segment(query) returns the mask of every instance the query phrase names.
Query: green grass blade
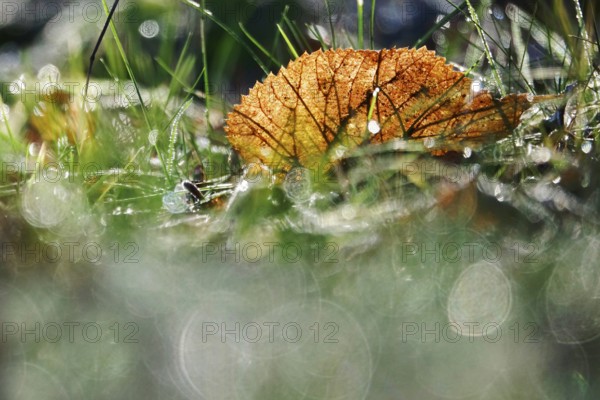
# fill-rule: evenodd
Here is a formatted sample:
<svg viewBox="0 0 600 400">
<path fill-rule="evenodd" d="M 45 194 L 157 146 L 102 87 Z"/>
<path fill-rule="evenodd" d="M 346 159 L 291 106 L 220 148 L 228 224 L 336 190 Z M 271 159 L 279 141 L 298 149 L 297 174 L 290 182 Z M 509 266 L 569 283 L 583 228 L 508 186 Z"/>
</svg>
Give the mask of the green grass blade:
<svg viewBox="0 0 600 400">
<path fill-rule="evenodd" d="M 175 82 L 182 86 L 184 90 L 189 93 L 193 92 L 194 88 L 189 86 L 188 85 L 185 81 L 181 80 L 180 76 L 178 75 L 177 71 L 173 70 L 168 66 L 166 62 L 158 58 L 155 59 L 155 60 L 159 66 L 161 68 L 172 78 L 172 82 Z M 198 81 L 196 81 L 197 85 Z"/>
<path fill-rule="evenodd" d="M 164 70 L 171 75 L 173 79 L 171 81 L 169 87 L 169 92 L 167 100 L 165 103 L 165 106 L 169 104 L 173 96 L 177 90 L 177 86 L 176 83 L 179 83 L 182 87 L 186 86 L 179 77 L 180 75 L 180 70 L 186 54 L 191 44 L 192 34 L 193 33 L 189 32 L 187 37 L 182 50 L 178 58 L 176 66 L 173 74 L 170 73 L 169 68 Z"/>
<path fill-rule="evenodd" d="M 518 60 L 517 70 L 525 82 L 529 91 L 533 93 L 533 78 L 531 70 L 529 66 L 529 58 L 527 50 L 530 42 L 532 29 L 533 29 L 533 20 L 532 18 L 528 32 L 527 38 L 524 42 L 518 29 L 518 25 L 514 21 L 510 21 L 512 35 L 516 50 L 517 57 L 521 53 L 520 60 Z M 537 3 L 536 8 L 537 10 Z"/>
<path fill-rule="evenodd" d="M 299 56 L 290 40 L 284 30 L 282 29 L 280 24 L 277 24 L 277 27 L 281 35 L 286 43 L 288 47 L 288 49 L 294 58 L 298 58 Z"/>
<path fill-rule="evenodd" d="M 363 30 L 364 24 L 364 0 L 357 0 L 357 16 L 358 44 L 358 48 L 363 50 L 364 46 L 364 34 Z"/>
<path fill-rule="evenodd" d="M 151 126 L 141 94 L 139 90 L 139 86 L 136 79 L 121 42 L 119 38 L 114 24 L 112 20 L 110 22 L 110 27 L 111 31 L 116 43 L 118 50 L 123 61 L 129 76 L 133 83 L 139 100 L 143 116 L 147 126 L 148 130 L 151 130 Z M 109 13 L 109 8 L 105 0 L 101 0 L 107 17 Z"/>
<path fill-rule="evenodd" d="M 166 167 L 167 171 L 167 178 L 172 185 L 174 181 L 173 177 L 175 174 L 174 168 L 174 164 L 176 156 L 175 146 L 177 139 L 177 133 L 180 121 L 184 113 L 189 106 L 192 102 L 191 98 L 181 106 L 174 118 L 171 126 L 171 130 L 169 140 L 169 144 L 167 157 L 167 163 Z"/>
<path fill-rule="evenodd" d="M 492 70 L 492 73 L 497 86 L 502 96 L 506 96 L 506 89 L 505 89 L 500 76 L 497 65 L 493 57 L 485 35 L 481 26 L 478 15 L 476 11 L 469 0 L 466 0 L 470 16 L 475 25 L 476 29 L 483 44 L 485 54 Z"/>
<path fill-rule="evenodd" d="M 242 22 L 239 22 L 239 26 L 242 31 L 251 42 L 264 54 L 278 67 L 280 67 L 281 63 L 276 59 L 272 53 L 267 50 L 248 32 L 245 28 Z"/>
<path fill-rule="evenodd" d="M 206 46 L 205 21 L 203 15 L 200 19 L 200 32 L 201 48 L 202 58 L 204 73 L 204 80 L 206 113 L 205 114 L 207 127 L 209 132 L 213 130 L 209 119 L 211 104 L 209 85 L 208 62 L 207 55 Z M 205 0 L 200 0 L 200 7 L 206 11 Z"/>
<path fill-rule="evenodd" d="M 431 37 L 431 35 L 452 19 L 459 13 L 464 13 L 467 7 L 466 2 L 462 2 L 459 6 L 454 6 L 454 8 L 451 12 L 446 15 L 420 38 L 415 42 L 414 47 L 418 48 L 424 45 L 427 40 Z"/>
<path fill-rule="evenodd" d="M 326 50 L 330 48 L 328 44 L 327 44 L 317 28 L 313 25 L 305 24 L 305 27 L 306 25 L 308 31 L 312 33 L 319 42 L 322 49 Z"/>
<path fill-rule="evenodd" d="M 374 38 L 374 34 L 375 14 L 375 10 L 376 0 L 371 0 L 370 21 L 370 27 L 369 25 L 370 33 L 370 47 L 371 49 L 375 49 Z"/>
<path fill-rule="evenodd" d="M 296 41 L 296 43 L 304 49 L 309 49 L 309 45 L 304 36 L 300 31 L 295 21 L 291 21 L 287 16 L 286 12 L 283 17 L 283 19 L 293 36 Z"/>
<path fill-rule="evenodd" d="M 331 47 L 335 49 L 336 47 L 336 39 L 332 16 L 330 7 L 329 2 L 329 0 L 324 0 L 325 5 L 327 13 L 330 28 L 331 38 Z"/>
<path fill-rule="evenodd" d="M 593 53 L 591 47 L 591 43 L 588 33 L 586 29 L 585 22 L 583 14 L 579 0 L 573 0 L 575 9 L 575 13 L 578 24 L 579 34 L 582 40 L 585 62 L 585 69 L 584 73 L 589 74 L 593 69 L 592 63 L 593 57 Z"/>
<path fill-rule="evenodd" d="M 246 42 L 242 40 L 238 34 L 220 20 L 214 16 L 211 12 L 204 9 L 197 3 L 192 0 L 179 0 L 182 2 L 200 12 L 217 25 L 227 33 L 237 42 L 248 51 L 248 52 L 265 74 L 268 74 L 270 71 Z"/>
<path fill-rule="evenodd" d="M 1 96 L 0 99 L 0 119 L 4 122 L 7 134 L 12 147 L 15 153 L 16 153 L 19 146 L 14 136 L 11 128 L 9 122 L 9 117 L 5 112 L 5 107 L 7 107 L 2 100 Z"/>
</svg>

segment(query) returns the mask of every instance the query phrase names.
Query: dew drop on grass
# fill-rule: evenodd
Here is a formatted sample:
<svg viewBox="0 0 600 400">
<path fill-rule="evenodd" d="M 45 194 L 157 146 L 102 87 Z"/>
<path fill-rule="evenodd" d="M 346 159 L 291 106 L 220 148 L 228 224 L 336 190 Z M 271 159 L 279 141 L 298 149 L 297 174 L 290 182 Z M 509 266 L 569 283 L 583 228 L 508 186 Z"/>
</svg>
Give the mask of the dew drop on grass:
<svg viewBox="0 0 600 400">
<path fill-rule="evenodd" d="M 42 179 L 39 181 L 27 185 L 22 194 L 21 203 L 21 212 L 26 221 L 32 226 L 42 228 L 51 228 L 57 226 L 66 219 L 71 208 L 71 199 L 72 193 L 67 186 L 59 182 L 52 182 Z"/>
<path fill-rule="evenodd" d="M 344 157 L 347 151 L 347 148 L 344 146 L 337 146 L 335 149 L 334 153 L 337 159 Z"/>
<path fill-rule="evenodd" d="M 139 26 L 138 30 L 141 35 L 145 38 L 153 38 L 157 36 L 160 30 L 160 28 L 158 22 L 154 20 L 147 20 L 143 22 Z"/>
<path fill-rule="evenodd" d="M 271 155 L 273 151 L 272 150 L 271 148 L 267 147 L 261 147 L 260 152 L 263 156 L 267 157 Z"/>
<path fill-rule="evenodd" d="M 181 184 L 175 186 L 174 191 L 168 193 L 163 196 L 162 200 L 164 208 L 168 211 L 173 214 L 177 214 L 185 212 L 189 207 L 187 197 L 187 192 Z"/>
<path fill-rule="evenodd" d="M 494 188 L 494 195 L 498 201 L 502 202 L 506 200 L 508 196 L 509 192 L 507 189 L 507 185 L 501 184 L 497 184 Z"/>
<path fill-rule="evenodd" d="M 497 5 L 493 5 L 491 9 L 491 11 L 494 17 L 499 20 L 503 20 L 505 16 L 504 13 L 504 12 L 501 7 Z"/>
<path fill-rule="evenodd" d="M 150 144 L 150 145 L 154 146 L 156 145 L 159 133 L 160 132 L 156 129 L 154 129 L 150 131 L 148 135 L 148 140 Z"/>
<path fill-rule="evenodd" d="M 217 154 L 229 154 L 230 150 L 230 148 L 224 146 L 212 145 L 213 146 L 209 146 L 210 150 L 210 152 Z M 203 147 L 198 147 L 201 148 Z"/>
<path fill-rule="evenodd" d="M 584 141 L 581 146 L 581 150 L 586 154 L 588 154 L 591 152 L 592 148 L 592 142 L 590 141 Z"/>
<path fill-rule="evenodd" d="M 434 33 L 432 36 L 433 41 L 439 46 L 445 46 L 447 43 L 446 35 L 442 32 L 440 31 L 436 31 L 438 32 L 434 32 Z"/>
<path fill-rule="evenodd" d="M 505 10 L 506 16 L 508 16 L 509 19 L 514 20 L 517 16 L 519 12 L 517 6 L 511 3 L 510 3 L 506 6 Z"/>
<path fill-rule="evenodd" d="M 0 104 L 0 122 L 3 122 L 1 123 L 8 121 L 10 110 L 9 106 L 5 104 Z"/>
<path fill-rule="evenodd" d="M 435 139 L 428 137 L 429 138 L 425 138 L 423 142 L 425 147 L 429 149 L 433 148 L 435 145 Z"/>
<path fill-rule="evenodd" d="M 342 207 L 341 211 L 341 215 L 344 219 L 349 220 L 353 220 L 356 216 L 356 209 L 351 204 L 347 204 Z"/>
<path fill-rule="evenodd" d="M 458 31 L 461 33 L 466 34 L 470 32 L 470 29 L 468 25 L 465 21 L 459 21 L 457 27 Z"/>
<path fill-rule="evenodd" d="M 69 140 L 67 136 L 60 136 L 56 142 L 57 143 L 57 147 L 59 150 L 66 149 L 71 146 L 70 145 Z"/>
<path fill-rule="evenodd" d="M 39 81 L 44 82 L 52 82 L 57 83 L 60 79 L 60 71 L 55 65 L 51 64 L 47 64 L 42 67 L 38 72 L 37 77 Z"/>
<path fill-rule="evenodd" d="M 406 141 L 407 140 L 399 139 L 395 141 L 394 142 L 392 148 L 395 150 L 404 150 L 406 149 L 408 144 Z"/>
<path fill-rule="evenodd" d="M 238 191 L 243 192 L 247 191 L 249 189 L 249 185 L 250 186 L 248 181 L 244 179 L 239 184 L 237 188 Z"/>
<path fill-rule="evenodd" d="M 435 23 L 438 24 L 447 16 L 444 14 L 438 14 L 436 17 Z M 448 20 L 445 24 L 440 27 L 440 29 L 445 29 L 450 28 L 450 23 Z"/>
<path fill-rule="evenodd" d="M 581 186 L 582 188 L 586 188 L 589 186 L 590 182 L 590 174 L 589 172 L 585 172 L 581 180 Z"/>
<path fill-rule="evenodd" d="M 88 113 L 93 112 L 96 108 L 96 102 L 92 101 L 85 101 L 83 107 L 85 112 Z"/>
<path fill-rule="evenodd" d="M 17 94 L 21 93 L 24 89 L 25 88 L 24 75 L 21 75 L 18 79 L 10 83 L 8 87 L 8 90 L 10 94 Z"/>
<path fill-rule="evenodd" d="M 307 31 L 307 36 L 316 41 L 320 41 L 321 39 L 324 43 L 328 44 L 331 44 L 330 33 L 329 35 L 329 30 L 321 25 L 315 24 L 314 24 Z"/>
<path fill-rule="evenodd" d="M 564 110 L 564 124 L 566 127 L 570 127 L 577 122 L 579 115 L 579 109 L 580 105 L 579 105 L 577 100 L 577 96 L 574 96 L 568 100 Z"/>
<path fill-rule="evenodd" d="M 40 117 L 44 116 L 44 115 L 46 112 L 47 107 L 45 102 L 40 102 L 33 108 L 33 112 L 35 116 Z"/>
<path fill-rule="evenodd" d="M 292 201 L 299 203 L 309 200 L 311 195 L 311 187 L 310 170 L 302 167 L 296 167 L 288 172 L 284 180 L 283 187 L 286 194 Z"/>
<path fill-rule="evenodd" d="M 207 149 L 210 147 L 211 143 L 209 138 L 202 136 L 201 136 L 196 139 L 196 142 L 199 149 Z"/>
<path fill-rule="evenodd" d="M 37 157 L 40 151 L 40 144 L 36 142 L 33 142 L 29 144 L 28 149 L 28 154 L 32 157 Z"/>
<path fill-rule="evenodd" d="M 78 237 L 86 227 L 89 220 L 88 204 L 84 194 L 80 187 L 73 183 L 66 182 L 56 175 L 57 171 L 43 170 L 38 181 L 28 183 L 21 196 L 21 214 L 30 225 L 40 228 L 49 229 L 53 232 L 63 237 Z"/>
<path fill-rule="evenodd" d="M 546 147 L 538 147 L 533 149 L 531 153 L 531 157 L 534 162 L 539 164 L 546 163 L 551 159 L 552 153 L 550 149 Z"/>
<path fill-rule="evenodd" d="M 524 141 L 522 137 L 517 137 L 515 140 L 515 146 L 518 147 L 523 147 L 524 143 Z"/>
</svg>

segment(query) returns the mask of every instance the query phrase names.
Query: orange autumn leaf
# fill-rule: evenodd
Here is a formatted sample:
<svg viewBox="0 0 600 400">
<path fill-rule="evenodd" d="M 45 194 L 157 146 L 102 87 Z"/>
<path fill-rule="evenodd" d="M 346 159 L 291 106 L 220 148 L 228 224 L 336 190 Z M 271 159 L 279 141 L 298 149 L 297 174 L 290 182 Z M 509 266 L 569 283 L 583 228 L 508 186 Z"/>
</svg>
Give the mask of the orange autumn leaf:
<svg viewBox="0 0 600 400">
<path fill-rule="evenodd" d="M 513 94 L 497 100 L 487 91 L 472 92 L 470 79 L 447 64 L 445 59 L 423 47 L 419 49 L 385 49 L 381 51 L 341 49 L 306 53 L 279 70 L 277 75 L 269 74 L 263 83 L 257 83 L 228 116 L 226 130 L 228 138 L 234 149 L 248 162 L 261 162 L 279 171 L 288 171 L 294 164 L 312 168 L 335 159 L 336 149 L 352 149 L 366 142 L 384 142 L 394 138 L 414 139 L 439 138 L 451 143 L 467 140 L 471 143 L 507 135 L 518 123 L 520 116 L 531 104 L 526 94 Z"/>
</svg>

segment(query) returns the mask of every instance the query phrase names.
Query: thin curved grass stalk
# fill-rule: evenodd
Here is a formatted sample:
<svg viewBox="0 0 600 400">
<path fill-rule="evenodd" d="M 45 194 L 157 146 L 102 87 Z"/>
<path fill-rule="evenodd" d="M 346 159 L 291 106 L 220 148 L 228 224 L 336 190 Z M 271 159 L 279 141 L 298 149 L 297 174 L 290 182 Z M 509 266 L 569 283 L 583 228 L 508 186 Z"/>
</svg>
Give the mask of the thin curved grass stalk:
<svg viewBox="0 0 600 400">
<path fill-rule="evenodd" d="M 330 7 L 329 2 L 329 0 L 324 0 L 324 1 L 326 8 L 331 35 L 331 48 L 336 48 L 336 41 L 335 30 L 333 24 L 332 16 Z"/>
<path fill-rule="evenodd" d="M 357 25 L 358 35 L 358 48 L 363 50 L 364 46 L 364 34 L 363 30 L 364 18 L 364 1 L 362 0 L 357 0 L 357 21 L 358 27 Z"/>
<path fill-rule="evenodd" d="M 369 25 L 370 33 L 370 49 L 373 50 L 375 49 L 375 36 L 374 32 L 375 20 L 375 8 L 376 0 L 372 0 L 371 2 L 370 21 L 370 27 Z"/>
<path fill-rule="evenodd" d="M 140 92 L 138 84 L 122 44 L 119 38 L 115 27 L 112 19 L 108 19 L 108 21 L 108 22 L 120 55 L 123 61 L 129 76 L 133 83 L 137 96 L 139 100 L 142 113 L 147 126 L 148 130 L 151 130 L 151 124 L 146 110 L 146 106 Z M 112 15 L 111 11 L 106 3 L 106 0 L 102 0 L 104 10 L 108 18 Z"/>
<path fill-rule="evenodd" d="M 245 41 L 234 31 L 222 21 L 214 16 L 210 11 L 204 9 L 197 3 L 193 0 L 179 0 L 188 5 L 203 14 L 207 18 L 213 22 L 221 28 L 243 47 L 246 49 L 257 64 L 267 74 L 269 71 L 265 64 L 261 60 Z"/>
<path fill-rule="evenodd" d="M 587 31 L 585 26 L 585 22 L 582 11 L 580 3 L 578 0 L 574 0 L 574 5 L 576 18 L 578 23 L 579 33 L 581 37 L 585 55 L 584 59 L 586 62 L 587 73 L 593 69 L 591 60 L 593 60 L 593 53 L 591 49 L 591 42 Z"/>
<path fill-rule="evenodd" d="M 210 123 L 210 116 L 211 100 L 209 86 L 208 63 L 207 59 L 206 42 L 205 22 L 204 18 L 200 18 L 200 34 L 201 46 L 202 60 L 204 67 L 204 80 L 206 95 L 206 108 L 205 115 L 209 132 L 213 129 Z M 203 10 L 206 10 L 205 0 L 200 0 L 200 5 Z"/>
<path fill-rule="evenodd" d="M 503 84 L 495 61 L 491 53 L 491 51 L 480 23 L 479 18 L 476 11 L 469 0 L 466 0 L 471 18 L 475 24 L 478 33 L 483 44 L 485 53 L 492 70 L 492 73 L 497 86 L 502 96 L 504 96 L 507 94 Z"/>
<path fill-rule="evenodd" d="M 239 24 L 240 29 L 253 44 L 264 54 L 278 67 L 280 67 L 281 63 L 273 56 L 273 54 L 264 48 L 259 41 L 255 38 L 247 31 L 242 22 L 237 23 Z"/>
<path fill-rule="evenodd" d="M 287 35 L 283 29 L 280 24 L 276 25 L 280 33 L 287 45 L 291 55 L 295 58 L 298 58 L 299 56 L 293 45 Z"/>
<path fill-rule="evenodd" d="M 168 178 L 171 182 L 174 174 L 175 149 L 175 145 L 177 137 L 177 130 L 181 119 L 184 113 L 192 102 L 191 98 L 183 104 L 173 120 L 170 134 L 168 152 L 167 165 L 166 167 L 168 175 Z"/>
</svg>

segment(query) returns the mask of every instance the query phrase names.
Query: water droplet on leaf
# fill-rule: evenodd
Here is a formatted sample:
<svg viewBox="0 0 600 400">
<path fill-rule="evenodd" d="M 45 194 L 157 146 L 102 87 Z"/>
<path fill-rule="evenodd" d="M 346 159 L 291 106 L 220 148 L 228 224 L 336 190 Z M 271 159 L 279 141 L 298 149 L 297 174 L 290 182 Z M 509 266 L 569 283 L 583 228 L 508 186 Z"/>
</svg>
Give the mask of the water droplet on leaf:
<svg viewBox="0 0 600 400">
<path fill-rule="evenodd" d="M 380 130 L 381 130 L 378 122 L 374 120 L 370 120 L 368 124 L 368 131 L 372 134 L 374 135 L 380 132 Z"/>
</svg>

